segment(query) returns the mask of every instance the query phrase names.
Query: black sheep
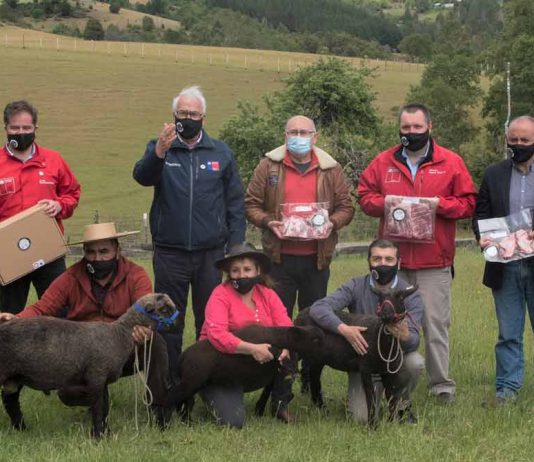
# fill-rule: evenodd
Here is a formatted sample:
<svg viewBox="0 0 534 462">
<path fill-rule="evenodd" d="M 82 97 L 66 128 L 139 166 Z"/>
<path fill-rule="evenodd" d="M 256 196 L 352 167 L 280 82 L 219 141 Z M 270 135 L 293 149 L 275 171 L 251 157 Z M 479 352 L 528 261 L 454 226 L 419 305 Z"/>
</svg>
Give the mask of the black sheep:
<svg viewBox="0 0 534 462">
<path fill-rule="evenodd" d="M 369 346 L 366 355 L 359 355 L 343 336 L 329 331 L 323 330 L 325 337 L 320 347 L 306 350 L 301 353 L 300 357 L 308 363 L 310 368 L 310 392 L 313 403 L 320 407 L 324 406 L 321 388 L 321 373 L 325 365 L 341 371 L 356 371 L 362 373 L 362 382 L 365 390 L 368 412 L 368 424 L 374 428 L 378 422 L 376 412 L 376 399 L 372 379 L 372 374 L 377 374 L 381 376 L 389 404 L 390 418 L 394 418 L 402 391 L 402 383 L 398 372 L 403 357 L 398 340 L 388 333 L 387 326 L 396 323 L 405 317 L 404 299 L 416 291 L 417 286 L 411 286 L 403 290 L 394 289 L 386 293 L 375 291 L 379 297 L 379 303 L 380 311 L 379 316 L 349 313 L 341 310 L 336 313 L 342 322 L 348 325 L 366 327 L 367 331 L 361 332 Z M 301 311 L 295 321 L 296 326 L 319 327 L 311 317 L 308 308 Z M 268 386 L 259 399 L 256 406 L 256 412 L 262 415 L 271 390 Z M 388 361 L 384 360 L 390 351 L 398 352 Z"/>
<path fill-rule="evenodd" d="M 202 340 L 192 345 L 183 352 L 179 359 L 179 382 L 172 393 L 178 408 L 182 408 L 182 416 L 189 418 L 194 395 L 208 384 L 228 385 L 237 384 L 242 385 L 245 392 L 253 391 L 266 386 L 272 382 L 279 366 L 277 359 L 280 350 L 286 348 L 293 352 L 301 354 L 307 351 L 311 352 L 320 347 L 324 337 L 323 331 L 317 327 L 268 327 L 257 325 L 250 325 L 234 331 L 235 335 L 244 341 L 257 344 L 268 343 L 273 347 L 272 352 L 275 359 L 262 365 L 250 355 L 238 354 L 227 354 L 219 351 L 207 340 Z"/>
</svg>

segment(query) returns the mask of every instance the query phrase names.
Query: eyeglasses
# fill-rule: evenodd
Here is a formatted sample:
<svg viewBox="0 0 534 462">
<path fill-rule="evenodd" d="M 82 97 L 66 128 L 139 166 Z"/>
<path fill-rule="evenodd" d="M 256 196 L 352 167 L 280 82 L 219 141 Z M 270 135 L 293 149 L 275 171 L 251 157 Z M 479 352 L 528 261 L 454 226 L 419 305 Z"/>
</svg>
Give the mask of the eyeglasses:
<svg viewBox="0 0 534 462">
<path fill-rule="evenodd" d="M 175 111 L 175 114 L 178 119 L 186 119 L 188 118 L 194 120 L 201 120 L 204 114 L 200 112 L 195 111 L 177 110 L 179 111 Z"/>
<path fill-rule="evenodd" d="M 314 130 L 300 129 L 293 129 L 291 130 L 287 130 L 286 133 L 289 136 L 298 136 L 308 138 L 306 137 L 311 137 L 316 133 Z"/>
</svg>

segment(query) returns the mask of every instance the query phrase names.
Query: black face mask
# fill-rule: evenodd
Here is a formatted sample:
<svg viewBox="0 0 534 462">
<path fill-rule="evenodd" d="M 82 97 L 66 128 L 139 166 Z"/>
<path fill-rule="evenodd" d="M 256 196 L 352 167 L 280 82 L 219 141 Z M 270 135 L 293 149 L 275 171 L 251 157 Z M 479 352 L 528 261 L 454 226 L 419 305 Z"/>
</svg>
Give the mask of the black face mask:
<svg viewBox="0 0 534 462">
<path fill-rule="evenodd" d="M 371 278 L 376 282 L 381 285 L 386 285 L 391 283 L 397 274 L 398 270 L 398 265 L 389 266 L 387 265 L 380 265 L 378 266 L 371 266 L 370 269 Z"/>
<path fill-rule="evenodd" d="M 189 140 L 195 138 L 201 130 L 203 122 L 202 119 L 198 120 L 194 120 L 187 118 L 183 119 L 179 119 L 175 117 L 176 131 L 179 136 L 184 139 Z"/>
<path fill-rule="evenodd" d="M 260 276 L 250 278 L 239 278 L 230 280 L 234 289 L 241 294 L 245 294 L 251 291 L 254 286 L 262 280 Z"/>
<path fill-rule="evenodd" d="M 7 134 L 8 143 L 8 146 L 13 149 L 22 152 L 27 150 L 33 143 L 35 139 L 35 132 L 30 133 Z"/>
<path fill-rule="evenodd" d="M 410 133 L 404 134 L 399 131 L 400 141 L 402 146 L 411 151 L 417 151 L 423 149 L 427 144 L 430 138 L 429 129 L 426 132 L 418 134 L 414 133 Z"/>
<path fill-rule="evenodd" d="M 86 263 L 86 270 L 90 277 L 99 280 L 104 279 L 117 269 L 118 260 L 115 257 L 111 260 L 89 262 Z"/>
<path fill-rule="evenodd" d="M 511 158 L 514 163 L 521 163 L 526 161 L 530 159 L 534 153 L 534 144 L 528 145 L 520 145 L 516 144 L 514 145 L 508 144 L 508 152 Z"/>
</svg>

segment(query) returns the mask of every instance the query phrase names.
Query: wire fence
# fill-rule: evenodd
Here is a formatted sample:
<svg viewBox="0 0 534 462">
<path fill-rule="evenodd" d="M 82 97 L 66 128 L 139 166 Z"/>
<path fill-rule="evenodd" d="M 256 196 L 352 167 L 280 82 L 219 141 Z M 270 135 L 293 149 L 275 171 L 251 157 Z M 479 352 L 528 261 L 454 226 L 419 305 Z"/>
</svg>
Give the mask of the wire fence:
<svg viewBox="0 0 534 462">
<path fill-rule="evenodd" d="M 121 239 L 121 247 L 128 253 L 146 253 L 152 251 L 152 240 L 147 212 L 139 216 L 110 215 L 102 216 L 96 210 L 93 217 L 93 222 L 114 222 L 118 231 L 139 231 L 139 234 L 129 236 Z M 378 225 L 378 218 L 366 216 L 358 210 L 350 224 L 339 231 L 339 244 L 346 245 L 360 243 L 368 243 L 377 237 Z M 457 221 L 457 236 L 462 239 L 474 239 L 471 229 L 471 219 Z M 68 242 L 74 242 L 80 240 L 83 234 L 83 226 L 67 226 L 65 236 Z M 247 240 L 257 246 L 261 244 L 261 231 L 249 223 L 247 223 Z M 74 254 L 81 253 L 81 250 L 74 250 Z"/>
<path fill-rule="evenodd" d="M 18 33 L 11 30 L 2 34 L 0 29 L 1 46 L 8 48 L 51 50 L 59 52 L 94 53 L 105 54 L 113 56 L 159 59 L 181 63 L 201 64 L 213 66 L 272 71 L 280 73 L 290 73 L 297 68 L 311 65 L 323 55 L 279 51 L 210 47 L 206 46 L 165 44 L 157 43 L 107 41 L 89 41 L 74 37 L 54 35 L 43 32 L 21 29 Z M 418 73 L 424 68 L 423 64 L 403 61 L 370 59 L 363 57 L 358 58 L 348 57 L 341 57 L 357 68 L 375 68 L 383 72 L 394 72 Z"/>
</svg>

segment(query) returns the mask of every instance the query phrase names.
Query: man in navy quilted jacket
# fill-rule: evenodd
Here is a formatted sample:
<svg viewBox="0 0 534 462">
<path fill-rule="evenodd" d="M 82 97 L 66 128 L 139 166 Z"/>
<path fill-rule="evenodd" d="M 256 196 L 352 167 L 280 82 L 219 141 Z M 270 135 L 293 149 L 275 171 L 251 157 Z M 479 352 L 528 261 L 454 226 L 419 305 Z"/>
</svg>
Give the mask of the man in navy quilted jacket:
<svg viewBox="0 0 534 462">
<path fill-rule="evenodd" d="M 150 213 L 150 225 L 154 249 L 153 262 L 156 291 L 167 293 L 182 311 L 182 321 L 177 332 L 166 335 L 171 370 L 175 370 L 176 361 L 181 351 L 185 312 L 190 284 L 192 289 L 192 300 L 197 339 L 203 323 L 205 305 L 212 291 L 221 281 L 221 272 L 215 268 L 214 262 L 224 257 L 225 247 L 245 241 L 244 193 L 233 152 L 225 143 L 210 137 L 203 128 L 206 111 L 206 101 L 199 87 L 194 86 L 183 89 L 172 101 L 174 123 L 165 123 L 159 137 L 150 141 L 143 156 L 135 165 L 133 173 L 134 179 L 143 186 L 154 186 L 154 195 Z"/>
</svg>

